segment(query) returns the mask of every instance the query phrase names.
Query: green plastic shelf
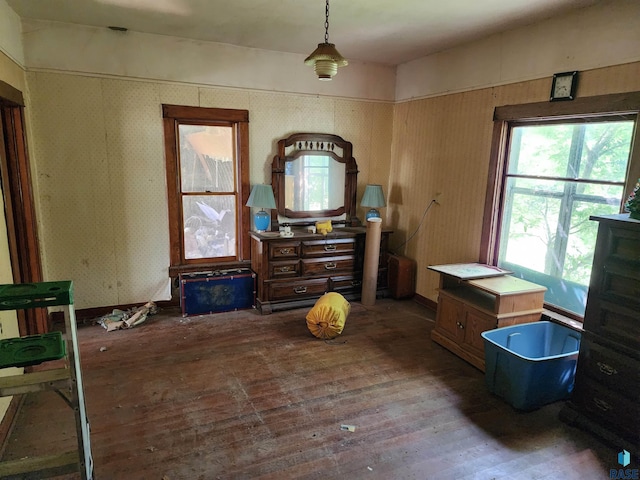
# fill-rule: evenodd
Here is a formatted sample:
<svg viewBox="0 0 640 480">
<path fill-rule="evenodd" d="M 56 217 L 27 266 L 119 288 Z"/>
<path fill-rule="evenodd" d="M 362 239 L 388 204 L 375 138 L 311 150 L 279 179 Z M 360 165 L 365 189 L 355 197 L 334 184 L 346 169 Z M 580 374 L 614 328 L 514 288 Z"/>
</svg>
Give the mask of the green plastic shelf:
<svg viewBox="0 0 640 480">
<path fill-rule="evenodd" d="M 61 332 L 57 331 L 43 334 L 21 337 L 0 340 L 0 368 L 15 367 L 22 367 L 36 365 L 46 361 L 56 360 L 65 356 L 66 351 Z"/>
<path fill-rule="evenodd" d="M 55 282 L 46 282 L 0 285 L 0 310 L 13 310 L 64 305 L 73 305 L 73 286 L 72 281 L 57 281 Z"/>
</svg>

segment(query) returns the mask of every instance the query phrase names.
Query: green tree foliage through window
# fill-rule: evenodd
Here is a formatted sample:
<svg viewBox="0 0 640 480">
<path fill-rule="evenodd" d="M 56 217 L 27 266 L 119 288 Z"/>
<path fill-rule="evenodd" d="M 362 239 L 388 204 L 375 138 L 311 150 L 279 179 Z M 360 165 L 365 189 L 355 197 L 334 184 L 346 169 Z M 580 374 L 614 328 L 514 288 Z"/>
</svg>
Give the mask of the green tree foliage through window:
<svg viewBox="0 0 640 480">
<path fill-rule="evenodd" d="M 634 120 L 614 120 L 603 118 L 597 121 L 580 123 L 512 124 L 505 175 L 502 216 L 498 264 L 534 282 L 548 286 L 546 302 L 583 315 L 594 250 L 597 225 L 588 218 L 593 215 L 618 213 L 624 196 L 624 187 L 634 126 Z"/>
</svg>

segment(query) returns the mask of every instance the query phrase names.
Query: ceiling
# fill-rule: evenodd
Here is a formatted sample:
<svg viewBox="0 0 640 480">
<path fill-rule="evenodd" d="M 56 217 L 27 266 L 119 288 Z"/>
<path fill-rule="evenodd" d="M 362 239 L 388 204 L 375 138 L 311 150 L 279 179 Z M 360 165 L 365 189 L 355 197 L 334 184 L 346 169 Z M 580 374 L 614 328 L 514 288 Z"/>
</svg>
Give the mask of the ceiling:
<svg viewBox="0 0 640 480">
<path fill-rule="evenodd" d="M 165 35 L 308 55 L 325 39 L 325 0 L 5 0 L 22 19 L 39 19 L 100 27 L 117 26 L 133 31 Z M 473 40 L 535 22 L 594 4 L 600 0 L 332 0 L 330 4 L 329 39 L 347 60 L 396 65 Z"/>
</svg>

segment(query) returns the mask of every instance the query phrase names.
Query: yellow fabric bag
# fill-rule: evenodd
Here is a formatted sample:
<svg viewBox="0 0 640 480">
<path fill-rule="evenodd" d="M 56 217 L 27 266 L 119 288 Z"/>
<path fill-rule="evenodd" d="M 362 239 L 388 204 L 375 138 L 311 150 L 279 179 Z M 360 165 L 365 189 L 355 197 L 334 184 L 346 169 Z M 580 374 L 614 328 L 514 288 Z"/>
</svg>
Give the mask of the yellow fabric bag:
<svg viewBox="0 0 640 480">
<path fill-rule="evenodd" d="M 331 339 L 336 337 L 342 333 L 347 317 L 350 312 L 350 304 L 341 294 L 334 292 L 329 292 L 320 297 L 306 316 L 306 320 L 308 328 L 315 337 L 322 339 Z"/>
</svg>

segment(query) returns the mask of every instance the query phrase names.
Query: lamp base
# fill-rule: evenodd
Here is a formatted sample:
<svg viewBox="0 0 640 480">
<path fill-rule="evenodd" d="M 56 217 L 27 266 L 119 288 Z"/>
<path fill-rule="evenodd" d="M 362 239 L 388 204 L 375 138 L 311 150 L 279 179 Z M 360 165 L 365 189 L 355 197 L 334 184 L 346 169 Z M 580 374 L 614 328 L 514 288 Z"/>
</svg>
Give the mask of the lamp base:
<svg viewBox="0 0 640 480">
<path fill-rule="evenodd" d="M 270 216 L 265 210 L 259 210 L 254 216 L 254 221 L 257 232 L 263 232 L 267 230 L 269 226 L 270 220 Z"/>
<path fill-rule="evenodd" d="M 380 213 L 377 209 L 373 208 L 372 208 L 366 213 L 365 218 L 367 220 L 370 218 L 379 218 L 381 217 Z"/>
</svg>

